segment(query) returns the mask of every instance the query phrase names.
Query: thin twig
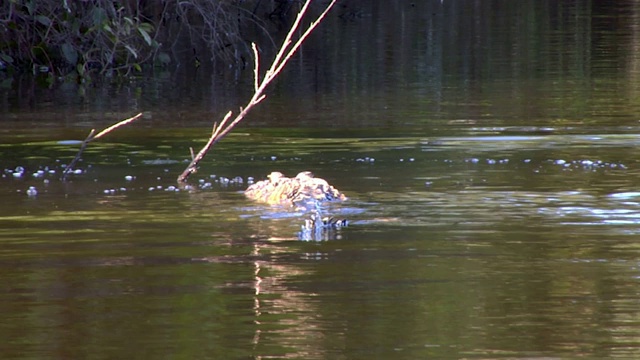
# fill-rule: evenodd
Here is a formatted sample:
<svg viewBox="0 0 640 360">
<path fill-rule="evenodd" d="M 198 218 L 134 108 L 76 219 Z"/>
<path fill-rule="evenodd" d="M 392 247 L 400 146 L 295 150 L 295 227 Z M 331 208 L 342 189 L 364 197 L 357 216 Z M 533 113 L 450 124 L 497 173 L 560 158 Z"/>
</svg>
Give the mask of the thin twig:
<svg viewBox="0 0 640 360">
<path fill-rule="evenodd" d="M 62 180 L 65 180 L 67 176 L 74 168 L 76 164 L 80 159 L 82 154 L 89 143 L 96 139 L 100 138 L 114 130 L 120 127 L 128 124 L 136 120 L 142 116 L 142 112 L 136 115 L 127 119 L 121 121 L 103 130 L 96 135 L 94 135 L 96 130 L 92 129 L 89 134 L 81 144 L 81 146 L 78 152 L 74 158 L 65 168 L 62 175 Z"/>
<path fill-rule="evenodd" d="M 294 22 L 290 30 L 286 36 L 284 41 L 278 53 L 274 59 L 270 68 L 267 72 L 265 76 L 271 78 L 278 74 L 277 73 L 276 69 L 279 65 L 282 57 L 291 43 L 293 35 L 297 30 L 303 17 L 307 10 L 311 2 L 310 0 L 307 0 L 301 9 L 298 13 Z M 332 7 L 335 0 L 330 3 L 325 11 L 326 11 Z M 300 42 L 300 40 L 297 41 Z"/>
<path fill-rule="evenodd" d="M 81 144 L 80 148 L 78 152 L 74 158 L 65 168 L 62 175 L 62 180 L 65 180 L 68 173 L 72 171 L 75 166 L 75 165 L 79 160 L 81 156 L 81 155 L 88 144 L 89 142 L 93 140 L 95 132 L 95 129 L 92 129 L 87 137 Z"/>
<path fill-rule="evenodd" d="M 274 74 L 278 74 L 282 69 L 291 57 L 293 56 L 300 46 L 306 39 L 315 28 L 323 19 L 328 12 L 329 8 L 327 8 L 321 14 L 315 21 L 311 23 L 307 29 L 296 42 L 291 49 L 287 55 L 282 61 L 281 63 L 275 71 Z M 330 6 L 336 1 L 334 0 Z"/>
<path fill-rule="evenodd" d="M 258 50 L 256 44 L 252 42 L 252 48 L 254 55 L 254 91 L 258 91 L 259 81 L 259 55 Z"/>
<path fill-rule="evenodd" d="M 212 135 L 208 141 L 205 145 L 198 153 L 195 157 L 193 157 L 191 162 L 183 172 L 178 178 L 178 182 L 185 182 L 188 177 L 193 173 L 197 172 L 197 165 L 206 154 L 211 146 L 215 143 L 221 139 L 221 137 Z M 221 124 L 225 123 L 231 116 L 233 112 L 229 111 L 225 116 Z M 219 125 L 214 132 L 214 134 L 217 134 L 221 128 Z"/>
<path fill-rule="evenodd" d="M 98 139 L 99 138 L 120 127 L 128 124 L 136 120 L 143 115 L 140 113 L 136 115 L 127 119 L 121 121 L 105 129 L 96 135 L 92 140 Z"/>
</svg>

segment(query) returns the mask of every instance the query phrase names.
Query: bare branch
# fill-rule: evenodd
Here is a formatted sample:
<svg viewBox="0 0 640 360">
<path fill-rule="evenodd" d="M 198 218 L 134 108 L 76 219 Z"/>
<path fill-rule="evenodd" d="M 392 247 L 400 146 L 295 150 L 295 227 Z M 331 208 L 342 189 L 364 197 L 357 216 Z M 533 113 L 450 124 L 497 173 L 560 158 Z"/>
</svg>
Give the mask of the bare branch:
<svg viewBox="0 0 640 360">
<path fill-rule="evenodd" d="M 310 34 L 322 20 L 336 2 L 338 0 L 332 0 L 317 19 L 310 24 L 308 29 L 299 37 L 291 47 L 293 35 L 297 32 L 310 4 L 312 0 L 306 0 L 298 14 L 289 32 L 286 36 L 270 67 L 265 73 L 261 81 L 260 79 L 259 68 L 259 53 L 256 45 L 252 43 L 252 49 L 254 53 L 254 93 L 246 106 L 240 109 L 234 120 L 227 124 L 227 122 L 231 117 L 232 113 L 229 111 L 219 125 L 214 125 L 211 137 L 194 158 L 192 155 L 192 161 L 180 175 L 177 180 L 179 182 L 185 182 L 190 175 L 196 172 L 198 163 L 202 160 L 213 144 L 219 141 L 231 131 L 239 122 L 243 120 L 250 110 L 256 105 L 263 101 L 267 97 L 264 93 L 265 89 L 280 72 L 288 61 L 295 53 Z"/>
<path fill-rule="evenodd" d="M 91 140 L 91 141 L 99 138 L 120 127 L 128 124 L 136 120 L 143 115 L 140 113 L 136 115 L 127 119 L 121 121 L 105 129 L 96 135 Z"/>
<path fill-rule="evenodd" d="M 208 141 L 205 145 L 198 153 L 194 158 L 192 151 L 192 160 L 185 170 L 181 174 L 178 178 L 178 182 L 185 182 L 188 177 L 193 173 L 197 172 L 197 167 L 198 163 L 202 160 L 212 145 L 219 141 L 223 136 L 219 135 L 220 130 L 222 129 L 227 120 L 231 117 L 232 113 L 233 112 L 229 111 L 221 122 L 219 126 L 214 125 L 214 129 L 212 135 Z"/>
<path fill-rule="evenodd" d="M 281 59 L 285 53 L 291 42 L 293 35 L 298 29 L 299 25 L 311 2 L 310 0 L 307 0 L 299 12 L 289 32 L 286 36 L 284 41 L 278 53 L 274 59 L 270 68 L 267 72 L 265 76 L 265 82 L 269 82 L 277 73 L 275 70 L 280 64 Z M 335 0 L 330 4 L 328 6 L 326 11 L 332 7 Z M 269 80 L 266 79 L 268 76 Z"/>
<path fill-rule="evenodd" d="M 316 20 L 310 24 L 308 29 L 301 36 L 296 42 L 286 56 L 274 71 L 273 74 L 274 76 L 278 74 L 286 64 L 288 61 L 295 53 L 301 45 L 315 28 L 323 19 L 333 5 L 337 0 L 333 0 L 330 4 L 321 14 Z"/>
<path fill-rule="evenodd" d="M 257 47 L 255 43 L 252 43 L 252 48 L 254 55 L 254 91 L 258 92 L 259 82 L 259 55 Z"/>
<path fill-rule="evenodd" d="M 214 137 L 218 137 L 221 129 L 225 126 L 226 122 L 229 120 L 232 115 L 232 113 L 230 110 L 225 116 L 222 121 L 221 121 L 219 126 L 216 127 L 214 131 L 212 136 Z"/>
<path fill-rule="evenodd" d="M 81 146 L 78 152 L 74 158 L 66 167 L 62 175 L 62 180 L 65 180 L 67 175 L 73 170 L 76 164 L 80 159 L 82 154 L 86 147 L 90 142 L 99 138 L 122 126 L 126 125 L 136 120 L 141 117 L 143 113 L 140 113 L 136 115 L 127 119 L 121 121 L 103 130 L 95 136 L 95 129 L 92 129 L 89 134 L 81 144 Z"/>
</svg>

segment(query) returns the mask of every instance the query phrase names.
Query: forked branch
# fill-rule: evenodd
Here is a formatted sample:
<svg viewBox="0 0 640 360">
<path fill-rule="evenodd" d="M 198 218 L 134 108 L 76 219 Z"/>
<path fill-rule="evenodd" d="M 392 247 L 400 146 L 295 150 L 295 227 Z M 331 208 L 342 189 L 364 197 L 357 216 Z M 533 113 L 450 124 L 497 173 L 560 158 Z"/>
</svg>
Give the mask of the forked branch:
<svg viewBox="0 0 640 360">
<path fill-rule="evenodd" d="M 254 93 L 245 107 L 241 108 L 241 110 L 231 122 L 227 124 L 232 115 L 231 111 L 227 113 L 219 125 L 214 124 L 212 134 L 208 141 L 204 146 L 192 160 L 185 170 L 181 173 L 177 180 L 179 182 L 185 182 L 189 176 L 197 171 L 197 167 L 199 163 L 204 157 L 212 146 L 228 134 L 239 122 L 243 120 L 252 108 L 266 98 L 264 92 L 266 88 L 282 70 L 291 57 L 292 57 L 309 35 L 322 20 L 336 2 L 338 0 L 332 0 L 316 20 L 312 22 L 309 26 L 295 42 L 292 41 L 294 34 L 298 32 L 304 17 L 312 0 L 306 0 L 298 14 L 292 26 L 271 65 L 260 81 L 259 64 L 259 53 L 256 45 L 252 43 L 252 48 L 254 55 Z"/>
</svg>

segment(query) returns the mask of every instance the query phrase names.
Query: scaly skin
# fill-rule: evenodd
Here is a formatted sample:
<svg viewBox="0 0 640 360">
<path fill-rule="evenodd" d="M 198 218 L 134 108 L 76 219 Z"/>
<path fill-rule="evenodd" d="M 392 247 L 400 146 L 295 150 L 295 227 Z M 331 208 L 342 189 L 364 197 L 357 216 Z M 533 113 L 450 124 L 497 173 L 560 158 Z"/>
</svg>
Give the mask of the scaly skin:
<svg viewBox="0 0 640 360">
<path fill-rule="evenodd" d="M 248 198 L 274 205 L 289 205 L 309 207 L 317 202 L 343 200 L 347 200 L 346 196 L 332 186 L 325 180 L 321 178 L 316 178 L 310 171 L 303 171 L 294 178 L 285 177 L 281 172 L 273 172 L 268 176 L 268 180 L 260 181 L 250 186 L 244 193 Z"/>
</svg>

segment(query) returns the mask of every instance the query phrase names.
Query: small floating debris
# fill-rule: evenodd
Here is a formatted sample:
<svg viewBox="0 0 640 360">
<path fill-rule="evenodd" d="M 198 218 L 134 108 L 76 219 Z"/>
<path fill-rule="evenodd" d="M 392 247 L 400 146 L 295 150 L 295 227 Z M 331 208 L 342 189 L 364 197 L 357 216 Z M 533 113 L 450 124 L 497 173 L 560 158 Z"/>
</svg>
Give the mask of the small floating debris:
<svg viewBox="0 0 640 360">
<path fill-rule="evenodd" d="M 213 182 L 218 184 L 223 187 L 226 187 L 232 185 L 243 185 L 245 181 L 241 176 L 237 176 L 230 178 L 223 176 L 218 176 L 213 174 L 209 175 L 209 179 L 213 180 Z M 200 189 L 211 188 L 213 183 L 205 181 L 207 179 L 199 179 L 198 181 Z M 247 183 L 251 184 L 250 185 L 254 183 L 252 181 Z"/>
<path fill-rule="evenodd" d="M 126 181 L 132 181 L 136 178 L 135 177 L 130 175 L 126 175 L 125 178 Z"/>
<path fill-rule="evenodd" d="M 357 158 L 356 161 L 357 162 L 373 163 L 375 162 L 375 158 L 371 157 L 366 157 L 362 158 Z"/>
<path fill-rule="evenodd" d="M 621 163 L 613 163 L 607 162 L 600 160 L 582 159 L 574 160 L 570 161 L 562 159 L 551 159 L 547 161 L 555 165 L 561 166 L 565 171 L 569 171 L 581 169 L 587 171 L 596 171 L 599 169 L 627 169 L 627 166 Z"/>
<path fill-rule="evenodd" d="M 23 176 L 25 172 L 25 168 L 21 166 L 17 166 L 13 171 L 12 173 L 13 177 L 18 178 L 19 178 Z"/>
<path fill-rule="evenodd" d="M 31 186 L 27 189 L 26 194 L 30 197 L 35 197 L 38 193 L 38 192 L 36 188 L 37 187 Z"/>
</svg>

